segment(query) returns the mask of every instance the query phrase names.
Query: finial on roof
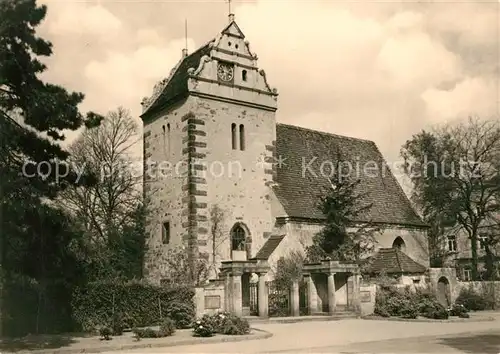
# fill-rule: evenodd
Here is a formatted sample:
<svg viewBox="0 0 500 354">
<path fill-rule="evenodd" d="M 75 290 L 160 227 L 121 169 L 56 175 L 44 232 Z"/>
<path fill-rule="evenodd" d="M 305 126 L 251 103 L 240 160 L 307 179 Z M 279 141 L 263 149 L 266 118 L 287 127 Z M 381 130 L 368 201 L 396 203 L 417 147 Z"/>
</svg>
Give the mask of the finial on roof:
<svg viewBox="0 0 500 354">
<path fill-rule="evenodd" d="M 228 4 L 229 22 L 230 23 L 234 21 L 234 15 L 231 10 L 231 0 L 228 0 Z"/>
<path fill-rule="evenodd" d="M 185 19 L 185 47 L 182 51 L 182 56 L 185 57 L 188 55 L 188 45 L 187 38 L 188 40 L 187 33 L 187 19 Z"/>
</svg>

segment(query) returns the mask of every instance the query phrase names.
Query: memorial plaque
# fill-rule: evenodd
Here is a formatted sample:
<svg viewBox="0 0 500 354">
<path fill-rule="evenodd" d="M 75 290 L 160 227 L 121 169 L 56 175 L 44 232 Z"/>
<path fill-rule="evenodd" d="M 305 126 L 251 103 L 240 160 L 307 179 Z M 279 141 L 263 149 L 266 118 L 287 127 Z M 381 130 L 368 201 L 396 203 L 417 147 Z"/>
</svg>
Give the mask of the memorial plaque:
<svg viewBox="0 0 500 354">
<path fill-rule="evenodd" d="M 205 309 L 218 309 L 222 306 L 220 306 L 221 300 L 219 295 L 213 295 L 209 296 L 205 296 Z"/>
<path fill-rule="evenodd" d="M 371 292 L 369 291 L 361 291 L 360 294 L 360 301 L 364 303 L 371 302 Z"/>
</svg>

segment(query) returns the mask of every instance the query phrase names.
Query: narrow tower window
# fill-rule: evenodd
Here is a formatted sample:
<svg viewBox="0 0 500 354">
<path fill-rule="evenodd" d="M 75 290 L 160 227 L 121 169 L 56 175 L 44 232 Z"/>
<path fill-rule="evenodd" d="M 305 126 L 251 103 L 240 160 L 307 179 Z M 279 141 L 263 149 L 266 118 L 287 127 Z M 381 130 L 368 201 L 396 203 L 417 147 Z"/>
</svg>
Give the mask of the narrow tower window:
<svg viewBox="0 0 500 354">
<path fill-rule="evenodd" d="M 162 243 L 165 244 L 169 244 L 170 242 L 170 223 L 167 221 L 162 224 Z"/>
<path fill-rule="evenodd" d="M 247 72 L 248 71 L 244 70 L 242 72 L 242 79 L 243 81 L 247 81 Z"/>
<path fill-rule="evenodd" d="M 242 124 L 241 123 L 239 127 L 240 139 L 240 150 L 245 150 L 245 142 L 244 125 Z"/>
<path fill-rule="evenodd" d="M 237 136 L 236 125 L 234 122 L 231 126 L 232 140 L 232 149 L 235 150 L 237 149 Z"/>
<path fill-rule="evenodd" d="M 167 153 L 169 157 L 170 155 L 171 149 L 171 145 L 170 132 L 171 130 L 169 122 L 167 125 Z"/>
</svg>

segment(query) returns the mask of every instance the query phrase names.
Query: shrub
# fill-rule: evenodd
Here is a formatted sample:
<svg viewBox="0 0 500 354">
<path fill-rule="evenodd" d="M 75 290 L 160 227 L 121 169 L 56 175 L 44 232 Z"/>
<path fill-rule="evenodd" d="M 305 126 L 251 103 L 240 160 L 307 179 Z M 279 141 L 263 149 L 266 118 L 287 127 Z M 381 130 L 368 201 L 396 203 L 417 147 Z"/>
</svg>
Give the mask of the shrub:
<svg viewBox="0 0 500 354">
<path fill-rule="evenodd" d="M 134 335 L 138 340 L 144 338 L 157 338 L 158 336 L 158 332 L 160 331 L 155 331 L 154 329 L 150 328 L 141 328 L 143 329 L 134 328 L 133 331 Z"/>
<path fill-rule="evenodd" d="M 183 328 L 187 327 L 187 322 L 192 323 L 192 318 L 188 314 L 194 314 L 193 289 L 183 286 L 167 288 L 145 283 L 138 281 L 125 282 L 115 281 L 101 281 L 88 284 L 84 287 L 79 288 L 74 292 L 72 301 L 73 315 L 77 323 L 86 331 L 92 331 L 103 323 L 112 323 L 113 313 L 120 313 L 123 317 L 123 326 L 131 328 L 159 325 L 162 319 L 161 314 L 165 314 L 173 319 L 175 323 Z"/>
<path fill-rule="evenodd" d="M 268 298 L 269 304 L 269 311 L 268 313 L 270 317 L 285 317 L 289 315 L 288 296 L 280 291 L 279 293 L 270 293 Z"/>
<path fill-rule="evenodd" d="M 213 316 L 217 319 L 214 320 L 217 326 L 214 330 L 218 333 L 228 335 L 242 335 L 250 333 L 250 326 L 247 320 L 231 314 L 224 313 L 220 313 Z"/>
<path fill-rule="evenodd" d="M 112 333 L 112 329 L 106 326 L 102 327 L 101 327 L 99 331 L 101 338 L 102 339 L 106 340 L 110 340 L 112 339 L 111 337 Z"/>
<path fill-rule="evenodd" d="M 467 314 L 468 311 L 467 310 L 465 307 L 465 306 L 458 304 L 453 304 L 448 311 L 450 316 L 457 316 L 459 317 L 464 314 Z"/>
<path fill-rule="evenodd" d="M 123 317 L 121 313 L 117 312 L 116 312 L 113 316 L 111 328 L 112 329 L 113 335 L 118 336 L 122 335 L 125 326 L 123 321 Z"/>
<path fill-rule="evenodd" d="M 181 329 L 190 328 L 195 318 L 195 310 L 191 303 L 182 302 L 178 301 L 174 301 L 168 305 L 166 312 L 168 317 L 174 321 L 176 328 Z"/>
<path fill-rule="evenodd" d="M 159 337 L 164 337 L 171 336 L 175 333 L 176 329 L 176 325 L 174 321 L 170 317 L 166 317 L 163 321 L 160 326 L 159 333 Z"/>
<path fill-rule="evenodd" d="M 204 336 L 210 336 L 216 333 L 227 335 L 242 335 L 250 333 L 250 326 L 247 320 L 226 312 L 221 312 L 211 315 L 205 315 L 194 324 L 193 328 L 195 335 Z M 204 334 L 208 334 L 213 333 L 210 335 L 201 335 Z"/>
<path fill-rule="evenodd" d="M 470 318 L 470 316 L 466 311 L 465 313 L 461 313 L 457 316 L 460 318 Z"/>
<path fill-rule="evenodd" d="M 408 289 L 401 290 L 391 285 L 382 285 L 377 292 L 374 313 L 383 317 L 389 317 L 391 316 L 409 318 L 416 318 L 419 312 L 414 300 L 413 296 Z"/>
<path fill-rule="evenodd" d="M 211 316 L 207 315 L 204 315 L 201 319 L 196 321 L 193 326 L 193 335 L 197 337 L 212 337 L 215 333 L 214 324 L 214 320 Z"/>
<path fill-rule="evenodd" d="M 463 288 L 460 292 L 456 300 L 456 304 L 463 305 L 467 309 L 471 311 L 480 311 L 485 310 L 492 307 L 490 303 L 478 293 L 471 288 Z"/>
</svg>

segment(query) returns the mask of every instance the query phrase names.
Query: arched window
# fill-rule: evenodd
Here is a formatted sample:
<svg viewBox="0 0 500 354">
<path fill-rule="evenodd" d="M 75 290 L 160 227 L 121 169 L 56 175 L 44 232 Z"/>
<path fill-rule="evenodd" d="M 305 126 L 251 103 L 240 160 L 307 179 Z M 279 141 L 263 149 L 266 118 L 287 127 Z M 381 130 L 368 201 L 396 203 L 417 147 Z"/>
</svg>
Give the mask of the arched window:
<svg viewBox="0 0 500 354">
<path fill-rule="evenodd" d="M 238 225 L 235 225 L 232 230 L 231 233 L 231 250 L 234 251 L 245 251 L 245 247 L 246 233 L 242 226 Z"/>
<path fill-rule="evenodd" d="M 237 149 L 237 134 L 236 125 L 234 122 L 231 126 L 232 140 L 232 149 L 235 150 Z"/>
<path fill-rule="evenodd" d="M 406 246 L 404 241 L 401 237 L 397 237 L 394 241 L 392 247 L 393 248 L 399 249 L 400 251 L 405 252 L 406 250 Z"/>
<path fill-rule="evenodd" d="M 242 79 L 243 81 L 247 81 L 247 72 L 248 71 L 244 70 L 242 72 Z"/>
<path fill-rule="evenodd" d="M 242 124 L 241 123 L 239 127 L 240 139 L 240 150 L 245 150 L 245 139 L 244 125 Z"/>
</svg>

